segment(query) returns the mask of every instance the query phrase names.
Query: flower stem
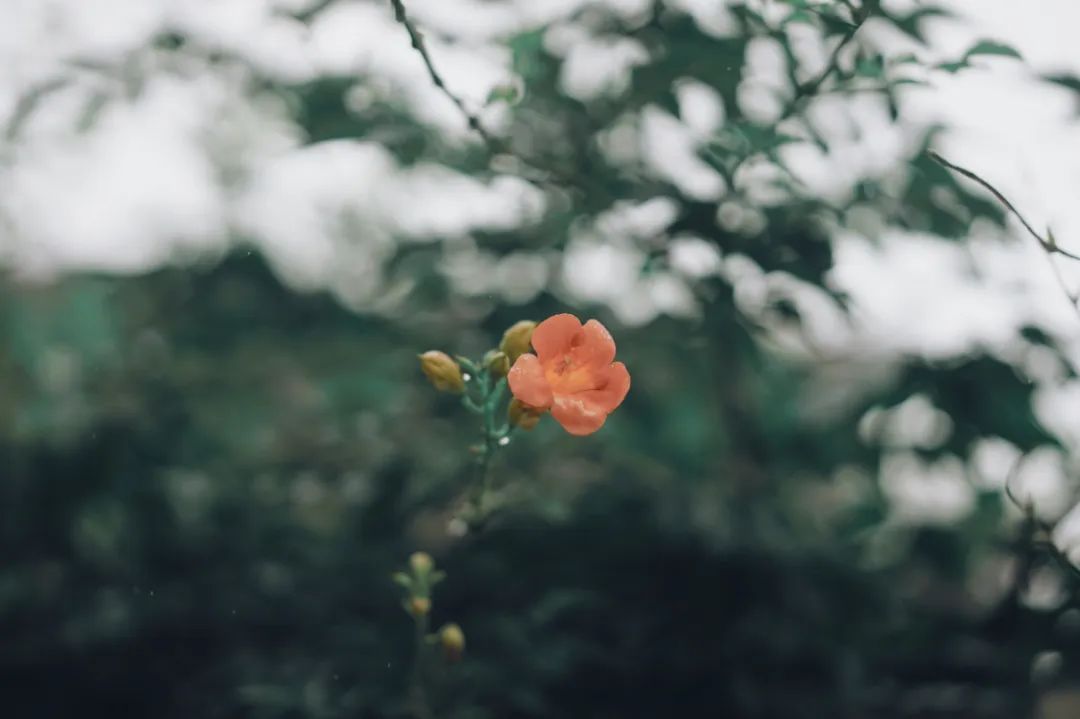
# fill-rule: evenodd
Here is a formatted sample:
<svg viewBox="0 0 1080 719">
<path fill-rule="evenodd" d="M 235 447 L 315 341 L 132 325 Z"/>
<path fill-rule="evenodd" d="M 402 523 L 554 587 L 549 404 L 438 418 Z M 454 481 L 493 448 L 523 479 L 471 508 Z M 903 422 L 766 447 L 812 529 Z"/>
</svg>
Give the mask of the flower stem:
<svg viewBox="0 0 1080 719">
<path fill-rule="evenodd" d="M 470 411 L 481 415 L 482 442 L 477 448 L 477 475 L 472 488 L 470 503 L 467 519 L 469 528 L 474 531 L 481 529 L 489 512 L 487 500 L 492 488 L 491 460 L 508 433 L 497 419 L 497 414 L 505 399 L 507 384 L 505 377 L 495 381 L 485 369 L 475 375 L 475 381 L 470 383 L 477 391 L 475 397 L 464 396 L 463 402 Z"/>
<path fill-rule="evenodd" d="M 434 719 L 434 714 L 428 702 L 425 686 L 425 669 L 428 652 L 427 640 L 428 628 L 428 618 L 426 614 L 420 614 L 414 617 L 415 629 L 415 645 L 412 672 L 410 683 L 410 700 L 412 713 L 415 719 Z"/>
</svg>

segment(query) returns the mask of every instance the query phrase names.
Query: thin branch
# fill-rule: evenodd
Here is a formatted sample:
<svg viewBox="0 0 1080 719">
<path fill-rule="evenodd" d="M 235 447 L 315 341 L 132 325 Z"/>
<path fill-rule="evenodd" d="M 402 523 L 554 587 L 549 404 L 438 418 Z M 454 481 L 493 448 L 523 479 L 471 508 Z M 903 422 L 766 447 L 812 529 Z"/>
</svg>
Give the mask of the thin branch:
<svg viewBox="0 0 1080 719">
<path fill-rule="evenodd" d="M 445 81 L 433 63 L 422 35 L 410 18 L 402 0 L 390 0 L 397 22 L 404 26 L 410 38 L 412 46 L 422 58 L 431 80 L 459 110 L 465 118 L 469 127 L 483 140 L 493 154 L 497 154 L 503 151 L 501 143 L 492 135 L 486 129 L 476 114 L 469 110 L 464 101 L 457 95 L 449 89 Z"/>
<path fill-rule="evenodd" d="M 790 104 L 788 115 L 792 114 L 799 105 L 817 92 L 820 88 L 839 68 L 840 57 L 844 50 L 853 40 L 866 21 L 874 15 L 874 7 L 869 3 L 864 3 L 862 7 L 856 8 L 849 3 L 845 3 L 852 13 L 853 22 L 831 53 L 823 70 L 811 80 L 796 85 L 794 96 Z"/>
<path fill-rule="evenodd" d="M 1026 456 L 1021 454 L 1015 460 L 1007 475 L 1004 489 L 1006 498 L 1021 511 L 1024 517 L 1024 522 L 1021 532 L 1021 547 L 1024 551 L 1020 557 L 1020 563 L 1011 592 L 1015 601 L 1019 598 L 1020 594 L 1027 589 L 1035 563 L 1034 552 L 1041 552 L 1062 570 L 1075 579 L 1080 579 L 1080 569 L 1052 539 L 1057 524 L 1045 521 L 1038 517 L 1033 500 L 1029 497 L 1022 501 L 1014 493 L 1012 485 Z"/>
<path fill-rule="evenodd" d="M 1069 300 L 1074 309 L 1080 314 L 1080 295 L 1069 289 L 1060 269 L 1053 259 L 1053 255 L 1057 254 L 1074 261 L 1080 261 L 1080 256 L 1059 247 L 1050 230 L 1045 237 L 1036 231 L 1013 204 L 998 190 L 990 183 L 972 171 L 957 165 L 947 160 L 936 152 L 928 151 L 929 157 L 943 166 L 975 182 L 988 191 L 1014 216 L 1019 220 L 1022 225 L 1044 251 L 1050 264 L 1056 280 Z"/>
<path fill-rule="evenodd" d="M 17 138 L 29 117 L 49 94 L 62 89 L 72 83 L 70 78 L 57 77 L 43 82 L 31 88 L 17 99 L 15 106 L 0 135 L 0 139 L 6 142 L 12 142 Z"/>
<path fill-rule="evenodd" d="M 315 3 L 301 10 L 291 13 L 283 13 L 301 22 L 309 25 L 322 11 L 334 4 L 338 0 L 317 0 Z"/>
<path fill-rule="evenodd" d="M 390 0 L 397 22 L 404 26 L 409 36 L 412 46 L 420 56 L 434 85 L 454 104 L 465 118 L 469 128 L 481 138 L 492 155 L 507 155 L 517 160 L 518 166 L 514 172 L 525 179 L 538 184 L 563 190 L 569 187 L 575 187 L 587 194 L 594 190 L 586 180 L 560 170 L 539 165 L 526 156 L 516 152 L 505 143 L 488 131 L 476 113 L 470 110 L 462 98 L 449 89 L 443 77 L 435 66 L 425 43 L 423 36 L 410 17 L 403 0 Z"/>
<path fill-rule="evenodd" d="M 854 22 L 830 54 L 825 66 L 817 75 L 808 81 L 796 84 L 793 96 L 776 122 L 781 122 L 795 115 L 805 104 L 818 95 L 823 84 L 834 74 L 840 70 L 840 57 L 846 47 L 854 40 L 856 35 L 863 25 L 874 13 L 868 5 L 858 9 L 851 8 Z"/>
<path fill-rule="evenodd" d="M 824 70 L 812 80 L 800 84 L 796 89 L 795 100 L 799 100 L 815 93 L 826 80 L 839 69 L 839 59 L 841 54 L 854 38 L 867 17 L 863 16 L 859 18 L 849 31 L 844 35 L 831 54 Z"/>
<path fill-rule="evenodd" d="M 1073 260 L 1080 261 L 1080 256 L 1073 254 L 1058 247 L 1051 237 L 1045 238 L 1037 232 L 1012 203 L 999 191 L 987 181 L 971 171 L 956 165 L 935 152 L 929 150 L 928 155 L 938 163 L 976 182 L 994 195 L 996 199 L 1010 211 L 1022 224 L 1025 228 L 1047 251 L 1060 254 Z"/>
</svg>

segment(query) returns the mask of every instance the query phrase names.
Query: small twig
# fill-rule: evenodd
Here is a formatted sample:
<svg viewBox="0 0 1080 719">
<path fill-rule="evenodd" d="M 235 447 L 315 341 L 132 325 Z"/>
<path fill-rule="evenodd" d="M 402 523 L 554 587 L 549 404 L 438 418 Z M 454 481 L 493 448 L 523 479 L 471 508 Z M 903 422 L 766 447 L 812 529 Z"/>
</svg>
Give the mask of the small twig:
<svg viewBox="0 0 1080 719">
<path fill-rule="evenodd" d="M 433 83 L 458 109 L 464 117 L 469 128 L 480 137 L 492 155 L 507 155 L 517 160 L 518 167 L 514 171 L 519 176 L 531 182 L 548 187 L 563 190 L 574 187 L 586 194 L 596 191 L 597 187 L 589 180 L 564 171 L 539 165 L 530 158 L 515 151 L 506 143 L 493 135 L 488 131 L 476 113 L 470 111 L 463 99 L 449 89 L 444 79 L 435 66 L 427 48 L 422 34 L 410 18 L 402 0 L 390 0 L 397 22 L 404 26 L 410 38 L 412 46 L 419 54 Z"/>
<path fill-rule="evenodd" d="M 1080 580 L 1080 569 L 1052 539 L 1056 525 L 1039 518 L 1036 512 L 1034 503 L 1030 497 L 1022 502 L 1013 491 L 1012 484 L 1017 475 L 1025 457 L 1022 453 L 1014 462 L 1006 477 L 1004 491 L 1007 499 L 1021 511 L 1024 517 L 1023 538 L 1029 552 L 1022 556 L 1021 566 L 1017 573 L 1013 589 L 1014 596 L 1018 596 L 1021 591 L 1026 589 L 1034 563 L 1031 551 L 1041 551 L 1061 569 L 1075 578 Z"/>
<path fill-rule="evenodd" d="M 1007 498 L 1026 516 L 1034 511 L 1029 499 L 1027 502 L 1022 502 L 1013 491 L 1012 484 L 1017 475 L 1026 455 L 1020 454 L 1014 461 L 1007 474 L 1004 484 L 1004 491 Z"/>
<path fill-rule="evenodd" d="M 70 78 L 57 77 L 47 80 L 31 88 L 24 94 L 19 97 L 11 114 L 0 134 L 4 142 L 10 143 L 16 139 L 29 117 L 49 94 L 64 88 L 72 82 Z"/>
<path fill-rule="evenodd" d="M 947 160 L 937 153 L 932 151 L 928 151 L 929 156 L 936 162 L 974 181 L 987 190 L 1019 220 L 1025 228 L 1045 249 L 1060 253 L 1072 259 L 1080 260 L 1080 256 L 1075 256 L 1060 249 L 1039 234 L 1012 203 L 999 191 L 987 181 L 975 173 L 957 165 Z"/>
<path fill-rule="evenodd" d="M 338 0 L 318 0 L 313 4 L 300 10 L 290 13 L 283 13 L 305 24 L 310 24 L 320 13 L 335 3 Z"/>
<path fill-rule="evenodd" d="M 998 190 L 989 182 L 972 171 L 957 165 L 947 160 L 937 153 L 932 151 L 928 151 L 929 157 L 945 167 L 958 173 L 975 182 L 988 191 L 1014 216 L 1018 219 L 1027 232 L 1034 238 L 1040 247 L 1045 252 L 1056 280 L 1065 294 L 1073 308 L 1080 314 L 1080 295 L 1069 289 L 1068 285 L 1058 266 L 1053 259 L 1053 255 L 1057 254 L 1074 261 L 1080 261 L 1080 255 L 1067 251 L 1058 246 L 1050 230 L 1045 237 L 1036 231 L 1013 204 Z"/>
<path fill-rule="evenodd" d="M 831 53 L 823 70 L 811 80 L 796 84 L 793 96 L 776 122 L 781 122 L 791 117 L 816 95 L 826 81 L 840 69 L 839 64 L 840 56 L 846 47 L 854 40 L 856 35 L 868 18 L 872 16 L 872 11 L 868 6 L 857 10 L 851 6 L 852 15 L 855 21 Z"/>
<path fill-rule="evenodd" d="M 853 27 L 844 35 L 831 54 L 824 70 L 812 80 L 801 84 L 797 87 L 794 100 L 798 101 L 813 94 L 835 72 L 839 69 L 839 61 L 840 55 L 853 39 L 865 20 L 862 16 Z"/>
<path fill-rule="evenodd" d="M 410 38 L 412 46 L 422 58 L 431 80 L 459 110 L 465 118 L 469 127 L 483 140 L 493 154 L 497 154 L 503 151 L 501 143 L 487 131 L 477 115 L 469 109 L 461 98 L 449 89 L 445 81 L 433 63 L 422 35 L 410 18 L 402 0 L 390 0 L 397 22 L 404 26 Z"/>
<path fill-rule="evenodd" d="M 840 56 L 846 47 L 854 40 L 856 35 L 863 25 L 873 14 L 873 10 L 869 3 L 858 9 L 849 4 L 845 3 L 851 10 L 854 22 L 831 53 L 823 70 L 815 77 L 809 81 L 797 84 L 794 95 L 785 116 L 790 116 L 805 101 L 818 91 L 823 84 L 839 69 Z"/>
</svg>

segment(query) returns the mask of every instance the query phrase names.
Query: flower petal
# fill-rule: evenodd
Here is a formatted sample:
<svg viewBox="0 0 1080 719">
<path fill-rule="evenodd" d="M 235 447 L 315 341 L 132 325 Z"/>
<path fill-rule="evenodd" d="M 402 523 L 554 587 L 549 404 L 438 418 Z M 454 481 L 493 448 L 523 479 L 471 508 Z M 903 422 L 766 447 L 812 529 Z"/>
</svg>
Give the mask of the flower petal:
<svg viewBox="0 0 1080 719">
<path fill-rule="evenodd" d="M 598 378 L 601 384 L 597 389 L 587 390 L 571 394 L 555 394 L 552 416 L 570 433 L 576 435 L 586 435 L 597 431 L 604 423 L 608 414 L 620 405 L 629 391 L 630 377 L 624 363 L 617 362 L 602 370 Z"/>
<path fill-rule="evenodd" d="M 608 413 L 612 412 L 623 402 L 630 388 L 630 375 L 624 364 L 620 362 L 615 362 L 603 370 L 599 377 L 599 386 L 595 389 L 581 392 L 576 395 L 603 412 Z"/>
<path fill-rule="evenodd" d="M 581 342 L 570 351 L 576 365 L 599 368 L 606 368 L 613 362 L 616 352 L 616 348 L 613 338 L 604 325 L 594 319 L 590 319 L 584 324 L 580 338 L 576 338 L 574 342 Z"/>
<path fill-rule="evenodd" d="M 569 352 L 574 338 L 582 331 L 582 326 L 578 318 L 570 314 L 564 313 L 550 317 L 539 324 L 535 329 L 532 336 L 532 344 L 540 361 L 545 363 Z"/>
<path fill-rule="evenodd" d="M 507 380 L 512 394 L 523 403 L 530 406 L 540 408 L 546 408 L 551 406 L 553 401 L 552 389 L 548 382 L 538 357 L 532 354 L 524 354 L 519 357 L 511 368 L 507 376 Z"/>
<path fill-rule="evenodd" d="M 572 395 L 561 395 L 556 397 L 552 410 L 552 417 L 569 433 L 575 435 L 586 435 L 596 432 L 605 422 L 607 415 L 599 406 L 585 398 L 583 393 Z"/>
</svg>

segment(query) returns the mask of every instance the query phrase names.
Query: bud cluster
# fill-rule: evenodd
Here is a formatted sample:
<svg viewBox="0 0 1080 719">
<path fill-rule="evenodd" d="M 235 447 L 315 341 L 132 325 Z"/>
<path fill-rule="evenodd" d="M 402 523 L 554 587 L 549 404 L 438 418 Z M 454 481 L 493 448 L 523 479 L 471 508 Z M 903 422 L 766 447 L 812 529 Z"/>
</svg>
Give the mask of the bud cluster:
<svg viewBox="0 0 1080 719">
<path fill-rule="evenodd" d="M 432 591 L 435 585 L 445 578 L 445 573 L 436 569 L 435 563 L 431 556 L 425 552 L 415 552 L 410 556 L 407 571 L 396 572 L 393 576 L 394 581 L 405 589 L 406 595 L 403 601 L 403 608 L 417 622 L 418 631 L 427 645 L 438 645 L 446 662 L 458 662 L 463 656 L 465 648 L 465 635 L 460 626 L 453 622 L 445 624 L 435 634 L 427 634 L 429 616 L 432 610 Z"/>
<path fill-rule="evenodd" d="M 442 392 L 462 395 L 463 404 L 472 411 L 488 416 L 502 397 L 502 385 L 510 370 L 519 357 L 531 351 L 532 335 L 538 323 L 531 320 L 522 320 L 515 323 L 504 332 L 497 348 L 488 351 L 479 363 L 463 357 L 454 358 L 442 351 L 431 350 L 419 355 L 420 367 L 423 373 L 436 389 Z M 545 411 L 524 404 L 515 398 L 506 409 L 506 426 L 504 431 L 498 433 L 500 439 L 508 434 L 511 428 L 519 428 L 526 431 L 533 429 Z"/>
</svg>

